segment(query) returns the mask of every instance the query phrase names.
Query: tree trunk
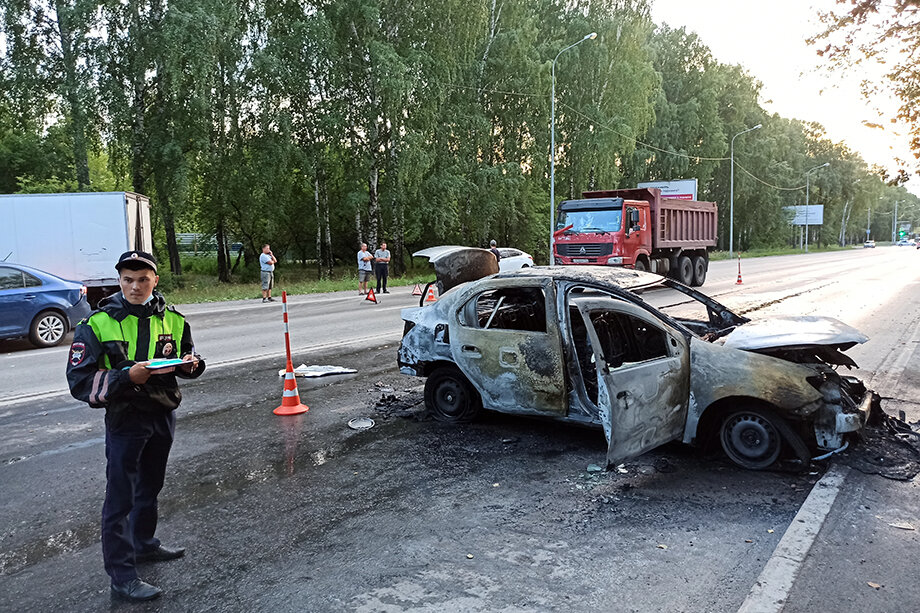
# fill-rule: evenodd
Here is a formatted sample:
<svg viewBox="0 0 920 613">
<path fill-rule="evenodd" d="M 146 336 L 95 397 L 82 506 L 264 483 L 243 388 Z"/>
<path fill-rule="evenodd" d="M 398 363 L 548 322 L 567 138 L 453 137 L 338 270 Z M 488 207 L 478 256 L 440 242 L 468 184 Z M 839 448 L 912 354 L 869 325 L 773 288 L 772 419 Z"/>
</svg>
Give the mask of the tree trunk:
<svg viewBox="0 0 920 613">
<path fill-rule="evenodd" d="M 321 279 L 325 278 L 325 260 L 323 256 L 323 246 L 322 242 L 323 224 L 323 218 L 320 206 L 319 179 L 319 170 L 317 167 L 314 180 L 314 192 L 315 212 L 317 224 L 315 244 L 316 244 L 316 254 L 317 278 Z"/>
<path fill-rule="evenodd" d="M 371 155 L 371 166 L 368 178 L 368 193 L 369 197 L 368 206 L 368 218 L 367 241 L 371 249 L 379 248 L 378 239 L 379 217 L 378 170 L 376 166 L 376 157 Z"/>
<path fill-rule="evenodd" d="M 217 244 L 218 272 L 218 280 L 221 282 L 231 282 L 231 277 L 229 263 L 229 252 L 226 237 L 224 220 L 222 218 L 218 221 L 216 234 Z"/>
<path fill-rule="evenodd" d="M 67 101 L 70 112 L 71 131 L 73 142 L 73 152 L 76 175 L 79 190 L 83 191 L 89 188 L 90 182 L 85 130 L 86 126 L 85 112 L 79 90 L 79 80 L 77 74 L 77 61 L 74 38 L 81 35 L 72 31 L 71 11 L 72 7 L 66 5 L 60 0 L 55 0 L 55 7 L 60 38 L 61 56 L 64 72 L 64 97 Z"/>
<path fill-rule="evenodd" d="M 324 242 L 325 263 L 328 277 L 332 278 L 333 274 L 334 260 L 334 256 L 332 247 L 330 223 L 329 218 L 329 199 L 328 190 L 323 190 L 323 220 Z"/>
</svg>

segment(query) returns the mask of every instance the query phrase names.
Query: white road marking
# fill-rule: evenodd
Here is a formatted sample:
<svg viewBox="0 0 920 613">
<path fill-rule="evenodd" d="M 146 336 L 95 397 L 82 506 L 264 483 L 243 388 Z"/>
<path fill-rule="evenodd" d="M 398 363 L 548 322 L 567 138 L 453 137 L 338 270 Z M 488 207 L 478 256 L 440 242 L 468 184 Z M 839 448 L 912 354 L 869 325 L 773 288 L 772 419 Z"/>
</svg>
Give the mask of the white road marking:
<svg viewBox="0 0 920 613">
<path fill-rule="evenodd" d="M 815 485 L 783 536 L 745 600 L 737 613 L 779 613 L 784 607 L 787 599 L 802 566 L 849 472 L 849 467 L 833 465 Z"/>
</svg>

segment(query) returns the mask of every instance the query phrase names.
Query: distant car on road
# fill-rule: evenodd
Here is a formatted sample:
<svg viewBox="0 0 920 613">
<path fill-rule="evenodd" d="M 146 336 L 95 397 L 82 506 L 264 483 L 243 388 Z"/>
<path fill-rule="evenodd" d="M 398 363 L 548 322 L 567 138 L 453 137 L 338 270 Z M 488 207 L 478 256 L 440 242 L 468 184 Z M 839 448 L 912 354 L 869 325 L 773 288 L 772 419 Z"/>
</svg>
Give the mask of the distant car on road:
<svg viewBox="0 0 920 613">
<path fill-rule="evenodd" d="M 864 242 L 864 248 L 875 248 L 876 244 L 874 240 L 868 240 Z"/>
<path fill-rule="evenodd" d="M 897 241 L 896 245 L 899 246 L 913 246 L 913 242 L 911 240 L 907 239 L 901 239 Z"/>
<path fill-rule="evenodd" d="M 511 248 L 500 248 L 499 251 L 501 258 L 499 265 L 500 272 L 507 272 L 534 266 L 533 256 L 517 249 Z"/>
<path fill-rule="evenodd" d="M 59 344 L 73 327 L 91 312 L 86 296 L 87 288 L 83 283 L 65 280 L 47 272 L 18 264 L 0 263 L 0 340 L 27 337 L 37 347 L 50 347 Z"/>
</svg>

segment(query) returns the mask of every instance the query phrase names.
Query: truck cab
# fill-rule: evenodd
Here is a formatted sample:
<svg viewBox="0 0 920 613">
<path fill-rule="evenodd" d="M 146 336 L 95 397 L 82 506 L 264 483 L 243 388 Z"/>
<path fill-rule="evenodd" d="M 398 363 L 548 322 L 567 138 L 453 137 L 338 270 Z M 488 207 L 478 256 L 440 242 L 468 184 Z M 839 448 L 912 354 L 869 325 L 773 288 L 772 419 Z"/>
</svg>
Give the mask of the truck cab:
<svg viewBox="0 0 920 613">
<path fill-rule="evenodd" d="M 649 256 L 651 249 L 651 238 L 649 205 L 646 201 L 629 200 L 622 198 L 589 198 L 561 202 L 555 230 L 554 243 L 556 263 L 562 265 L 609 265 L 635 267 L 637 259 L 642 255 Z"/>
</svg>

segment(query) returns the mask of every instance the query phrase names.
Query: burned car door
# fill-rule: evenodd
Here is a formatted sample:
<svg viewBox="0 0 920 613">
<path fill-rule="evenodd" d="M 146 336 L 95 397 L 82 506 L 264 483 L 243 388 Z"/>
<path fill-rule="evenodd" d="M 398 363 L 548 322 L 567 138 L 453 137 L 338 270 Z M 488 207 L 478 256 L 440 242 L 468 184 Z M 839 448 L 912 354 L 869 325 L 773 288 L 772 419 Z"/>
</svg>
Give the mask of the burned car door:
<svg viewBox="0 0 920 613">
<path fill-rule="evenodd" d="M 566 412 L 566 391 L 561 350 L 561 334 L 554 313 L 554 296 L 552 283 L 542 279 L 517 279 L 497 279 L 485 285 L 479 285 L 455 313 L 456 322 L 451 327 L 451 353 L 454 361 L 480 393 L 484 407 L 504 412 L 542 414 L 564 416 Z"/>
<path fill-rule="evenodd" d="M 604 429 L 608 440 L 607 464 L 618 464 L 663 444 L 682 437 L 689 403 L 690 354 L 688 341 L 682 333 L 639 307 L 619 300 L 599 298 L 579 298 L 572 301 L 578 308 L 588 332 L 596 363 L 598 404 Z"/>
</svg>

